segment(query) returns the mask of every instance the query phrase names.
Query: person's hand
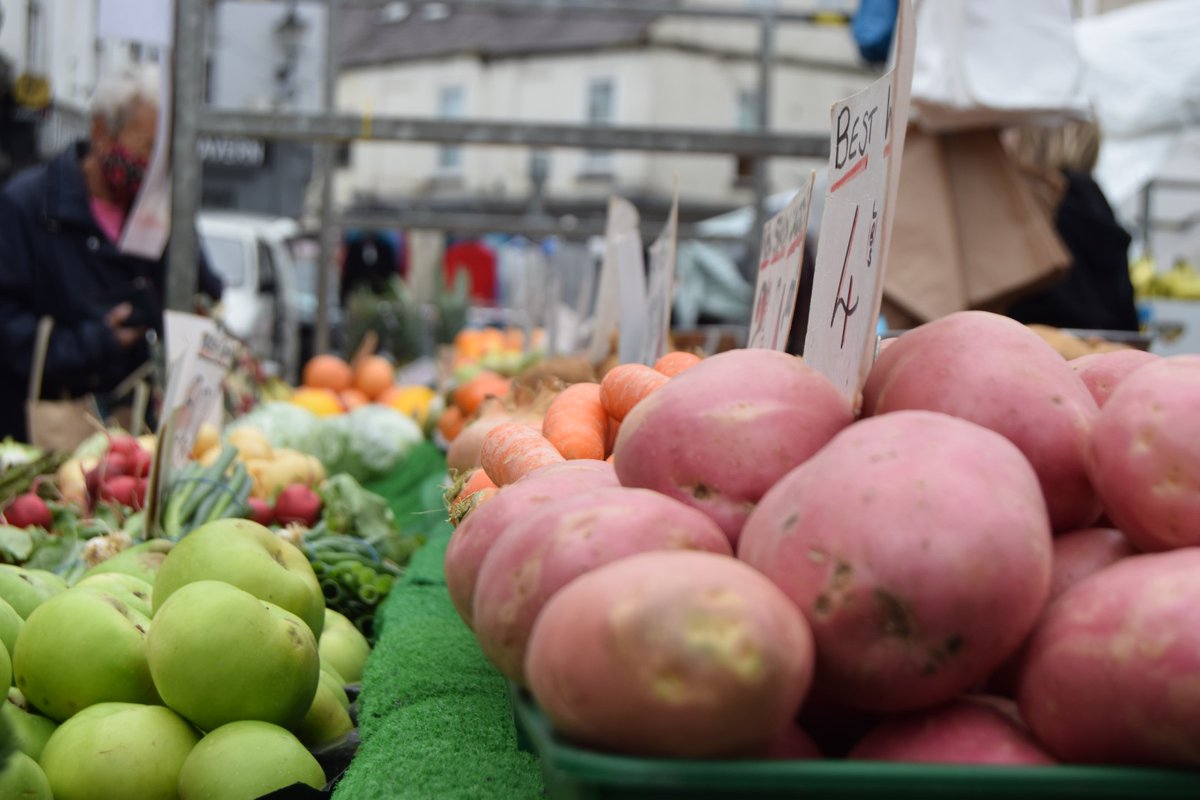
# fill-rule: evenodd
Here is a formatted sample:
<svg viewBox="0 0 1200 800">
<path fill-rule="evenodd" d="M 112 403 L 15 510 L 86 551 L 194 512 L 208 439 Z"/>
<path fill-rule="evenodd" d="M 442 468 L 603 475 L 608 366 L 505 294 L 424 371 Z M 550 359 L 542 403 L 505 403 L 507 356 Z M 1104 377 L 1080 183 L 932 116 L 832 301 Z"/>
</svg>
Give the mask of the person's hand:
<svg viewBox="0 0 1200 800">
<path fill-rule="evenodd" d="M 131 303 L 121 303 L 109 311 L 104 318 L 105 323 L 113 333 L 121 349 L 129 349 L 145 337 L 146 327 L 128 327 L 123 324 L 131 317 L 133 310 Z"/>
</svg>

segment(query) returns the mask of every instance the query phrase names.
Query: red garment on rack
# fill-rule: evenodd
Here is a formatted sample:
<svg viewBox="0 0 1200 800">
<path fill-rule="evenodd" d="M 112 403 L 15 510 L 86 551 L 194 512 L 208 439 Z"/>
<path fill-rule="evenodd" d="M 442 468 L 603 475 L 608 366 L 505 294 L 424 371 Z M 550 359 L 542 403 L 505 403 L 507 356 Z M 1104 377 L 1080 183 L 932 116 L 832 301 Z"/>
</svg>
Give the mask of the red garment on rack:
<svg viewBox="0 0 1200 800">
<path fill-rule="evenodd" d="M 454 287 L 456 272 L 461 269 L 466 270 L 470 278 L 470 296 L 472 300 L 493 303 L 496 299 L 497 270 L 496 255 L 489 247 L 478 241 L 460 241 L 446 248 L 444 259 L 444 274 L 447 287 Z"/>
</svg>

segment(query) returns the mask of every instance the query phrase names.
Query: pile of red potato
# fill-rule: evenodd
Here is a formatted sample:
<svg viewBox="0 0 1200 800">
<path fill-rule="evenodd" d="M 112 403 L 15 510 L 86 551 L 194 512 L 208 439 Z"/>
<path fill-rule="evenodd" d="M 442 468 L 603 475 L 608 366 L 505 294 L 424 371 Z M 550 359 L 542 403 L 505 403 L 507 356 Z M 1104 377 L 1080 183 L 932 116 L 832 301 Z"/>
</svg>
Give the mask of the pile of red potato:
<svg viewBox="0 0 1200 800">
<path fill-rule="evenodd" d="M 868 375 L 858 412 L 819 374 L 795 357 L 764 350 L 734 350 L 689 365 L 672 377 L 647 382 L 620 421 L 609 462 L 565 453 L 548 407 L 541 434 L 530 424 L 498 425 L 482 443 L 482 463 L 493 484 L 477 495 L 451 540 L 445 563 L 449 594 L 484 651 L 507 677 L 527 687 L 563 737 L 587 747 L 646 756 L 812 758 L 824 755 L 901 761 L 1012 764 L 1082 763 L 1200 765 L 1200 357 L 1162 358 L 1130 350 L 1066 361 L 1026 327 L 994 314 L 964 311 L 922 326 L 888 344 Z M 573 392 L 578 440 L 603 441 L 616 423 L 608 379 Z"/>
</svg>

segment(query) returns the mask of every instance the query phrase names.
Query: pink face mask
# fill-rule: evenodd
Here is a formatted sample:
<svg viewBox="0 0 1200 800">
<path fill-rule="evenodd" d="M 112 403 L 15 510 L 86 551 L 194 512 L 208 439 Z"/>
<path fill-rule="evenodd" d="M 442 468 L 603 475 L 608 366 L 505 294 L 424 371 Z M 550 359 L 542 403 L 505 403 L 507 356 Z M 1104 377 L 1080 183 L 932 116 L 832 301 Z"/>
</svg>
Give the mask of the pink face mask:
<svg viewBox="0 0 1200 800">
<path fill-rule="evenodd" d="M 141 187 L 148 164 L 147 159 L 132 152 L 120 142 L 115 142 L 102 160 L 103 177 L 115 202 L 126 207 L 131 206 Z"/>
</svg>

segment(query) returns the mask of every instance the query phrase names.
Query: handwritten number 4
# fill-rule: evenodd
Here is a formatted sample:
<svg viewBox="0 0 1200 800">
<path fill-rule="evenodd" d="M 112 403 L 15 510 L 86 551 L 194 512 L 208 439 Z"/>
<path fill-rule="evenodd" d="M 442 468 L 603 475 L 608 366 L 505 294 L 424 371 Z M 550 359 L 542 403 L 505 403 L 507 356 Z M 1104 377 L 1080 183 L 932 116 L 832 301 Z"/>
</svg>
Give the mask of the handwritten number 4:
<svg viewBox="0 0 1200 800">
<path fill-rule="evenodd" d="M 853 274 L 846 281 L 849 260 L 852 249 L 859 216 L 859 206 L 856 206 L 837 291 L 837 296 L 831 317 L 830 328 L 834 326 L 839 309 L 844 313 L 840 346 L 844 348 L 846 335 L 849 319 L 857 310 L 860 300 L 854 296 L 853 287 Z M 847 286 L 845 297 L 842 296 L 843 285 Z"/>
</svg>

